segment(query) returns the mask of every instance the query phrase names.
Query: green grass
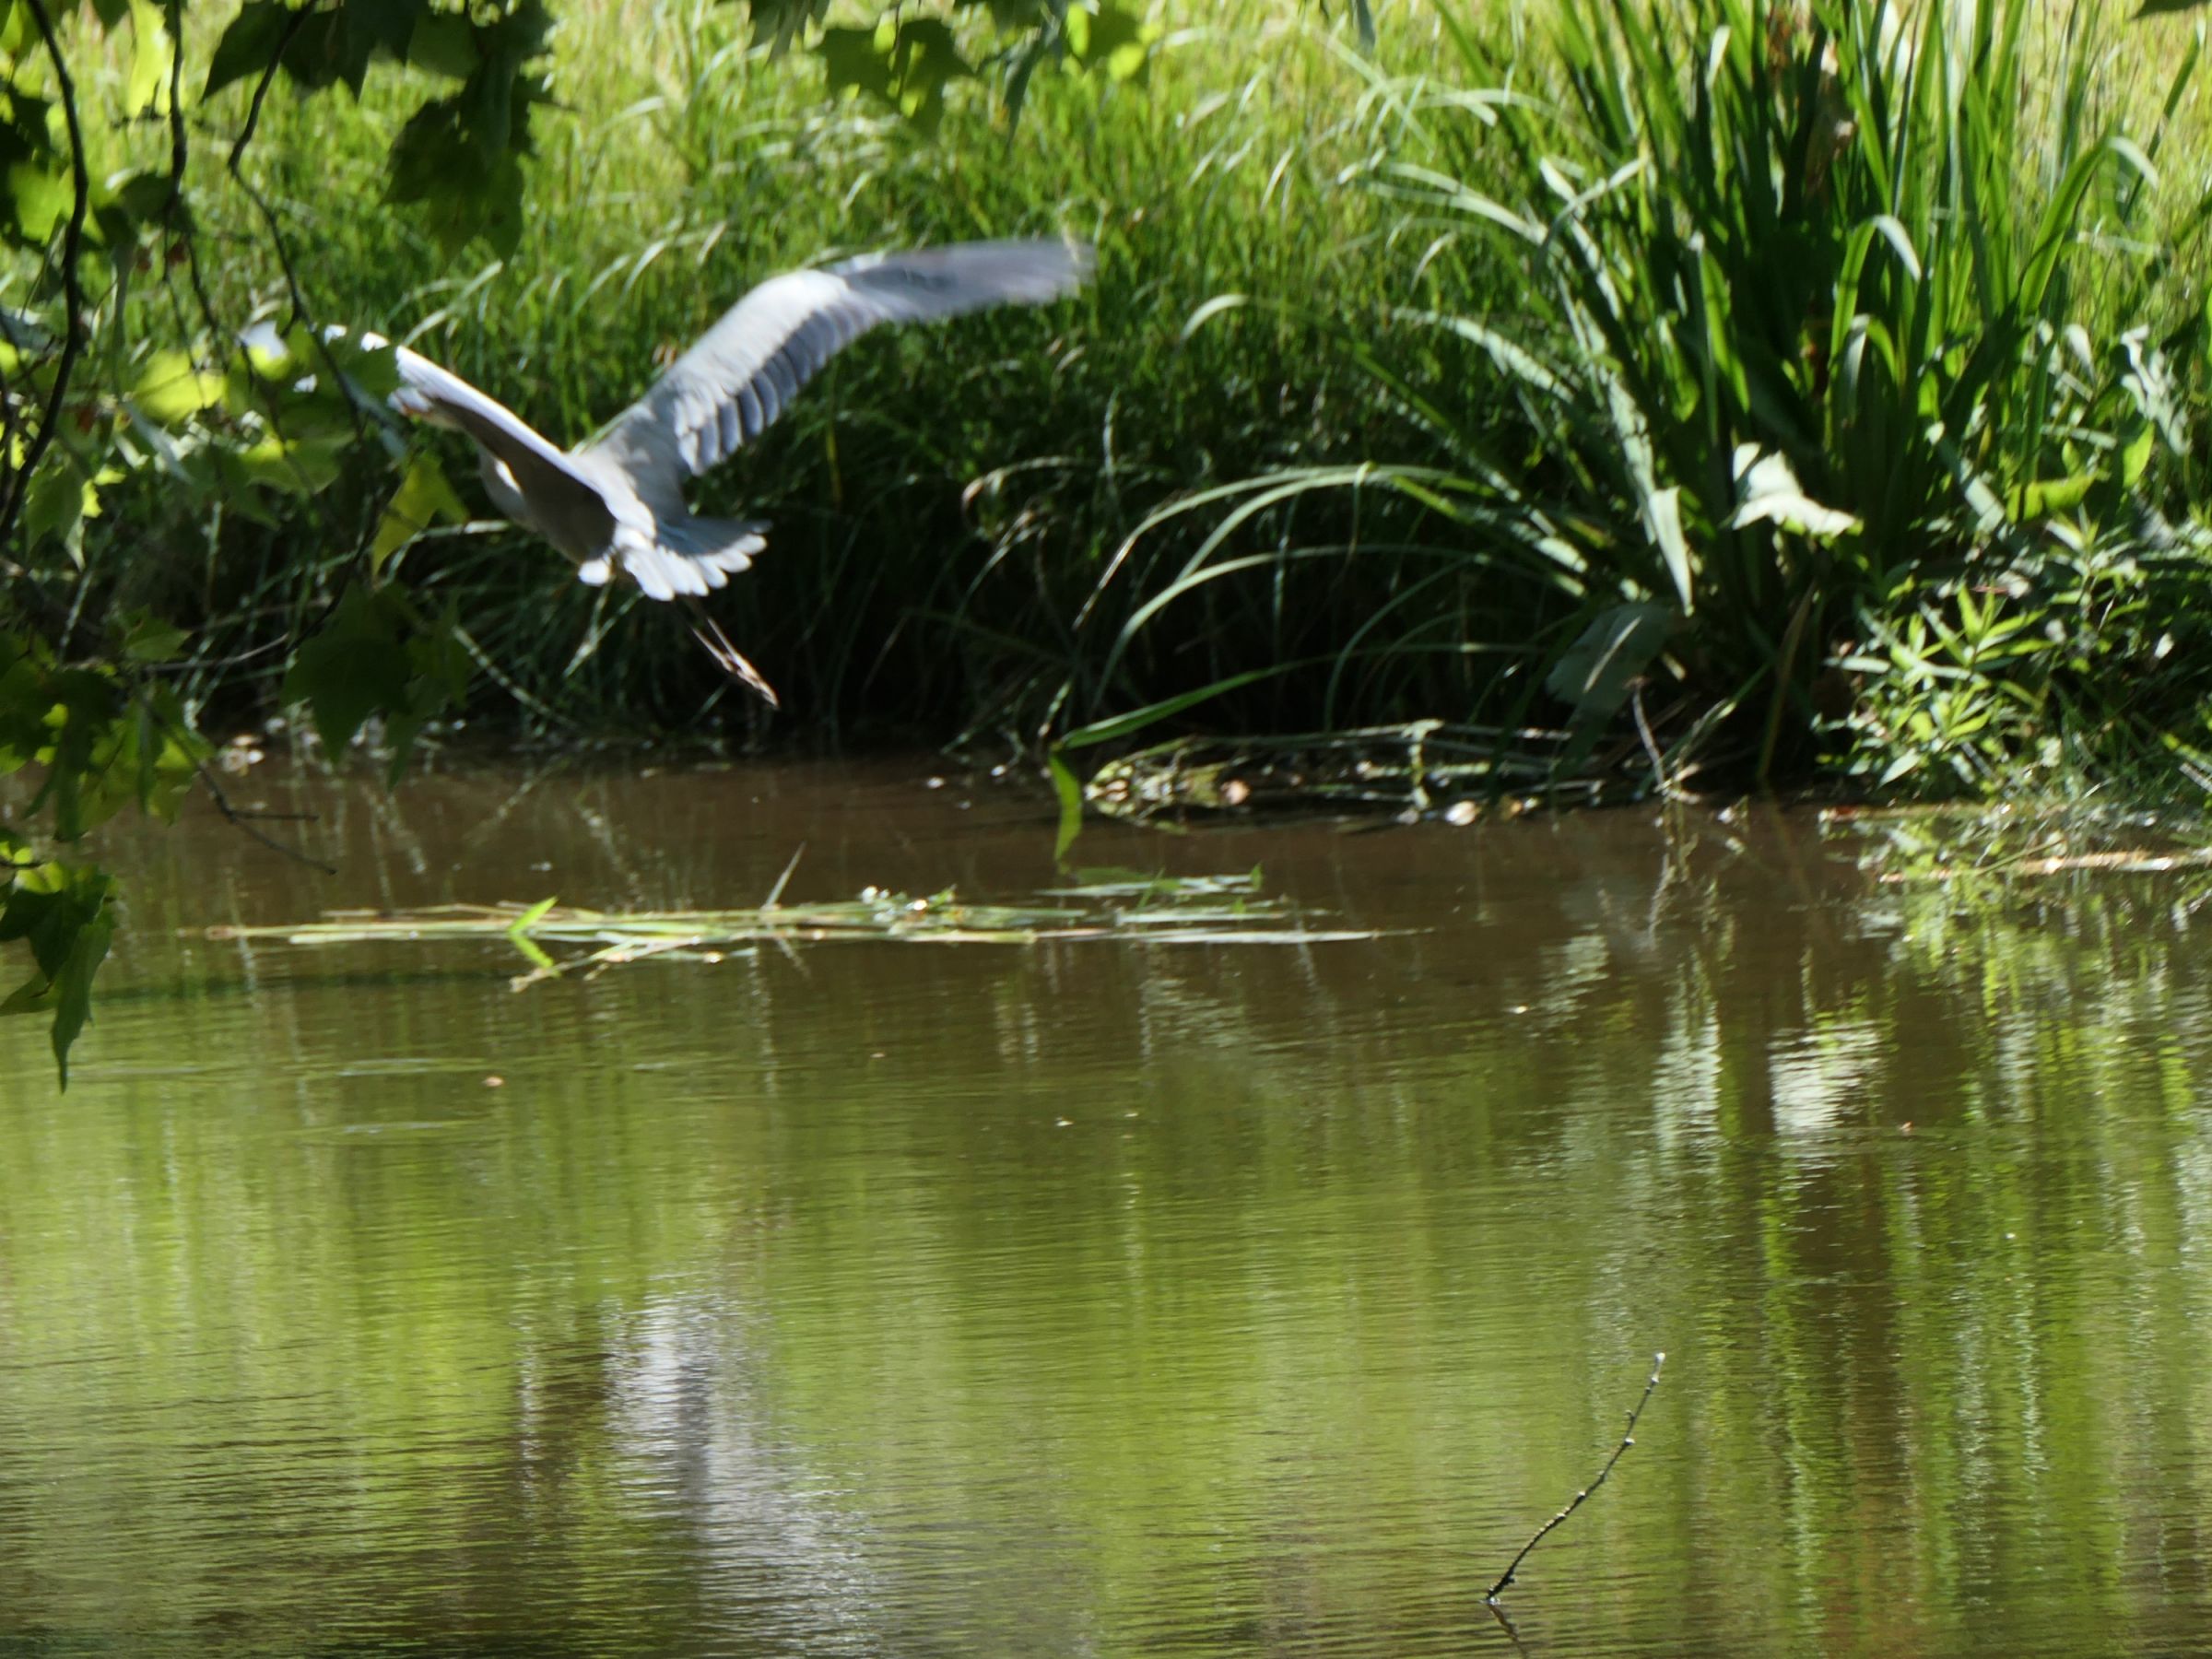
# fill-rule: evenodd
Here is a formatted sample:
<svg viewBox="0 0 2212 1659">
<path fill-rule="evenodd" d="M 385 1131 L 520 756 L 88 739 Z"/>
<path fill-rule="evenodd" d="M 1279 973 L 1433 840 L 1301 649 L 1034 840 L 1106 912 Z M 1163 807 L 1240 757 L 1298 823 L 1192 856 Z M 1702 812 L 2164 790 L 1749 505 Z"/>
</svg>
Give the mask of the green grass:
<svg viewBox="0 0 2212 1659">
<path fill-rule="evenodd" d="M 246 168 L 282 225 L 312 311 L 405 336 L 564 439 L 588 433 L 753 280 L 841 251 L 1012 234 L 1078 234 L 1101 249 L 1095 287 L 1067 305 L 868 340 L 840 359 L 763 442 L 702 485 L 700 507 L 772 519 L 771 553 L 717 610 L 787 699 L 785 732 L 845 742 L 885 732 L 1032 743 L 1058 735 L 1315 732 L 1432 719 L 1496 730 L 1568 727 L 1559 771 L 1617 763 L 1677 788 L 1841 777 L 1875 791 L 1942 794 L 2110 776 L 2134 791 L 2187 787 L 2206 730 L 2205 546 L 2191 515 L 2205 483 L 2205 218 L 2212 154 L 2187 22 L 2124 25 L 2098 5 L 1888 7 L 1867 0 L 1560 0 L 1500 16 L 1419 4 L 1384 10 L 1371 59 L 1315 13 L 1253 0 L 1168 33 L 1144 86 L 1041 76 L 1011 131 L 985 99 L 956 100 L 934 137 L 823 95 L 813 66 L 750 51 L 728 9 L 571 6 L 557 43 L 559 111 L 539 111 L 527 227 L 511 259 L 449 263 L 402 215 L 371 207 L 406 90 L 273 105 Z M 659 607 L 587 590 L 522 535 L 433 536 L 405 555 L 409 582 L 456 606 L 485 665 L 481 710 L 565 734 L 747 721 Z M 117 500 L 92 543 L 90 593 L 195 625 L 201 698 L 273 697 L 285 634 L 324 611 L 394 479 L 379 464 L 268 523 L 171 518 L 153 491 Z M 206 169 L 201 203 L 218 312 L 240 319 L 282 297 L 250 202 Z M 159 278 L 140 292 L 149 314 L 183 310 Z"/>
<path fill-rule="evenodd" d="M 1096 286 L 1069 304 L 865 341 L 841 357 L 761 443 L 701 484 L 700 505 L 771 519 L 771 554 L 717 608 L 783 693 L 795 726 L 835 739 L 878 727 L 1027 735 L 1229 673 L 1260 654 L 1300 645 L 1292 615 L 1230 618 L 1100 675 L 1110 613 L 1135 606 L 1175 543 L 1153 537 L 1134 565 L 1115 558 L 1133 525 L 1177 494 L 1410 429 L 1343 354 L 1342 342 L 1386 325 L 1387 269 L 1365 252 L 1380 232 L 1377 205 L 1335 182 L 1369 141 L 1331 36 L 1265 3 L 1168 37 L 1145 87 L 1040 76 L 1013 130 L 983 98 L 957 102 L 934 139 L 858 105 L 826 101 L 814 67 L 748 50 L 729 9 L 569 8 L 555 89 L 575 115 L 540 112 L 526 232 L 512 258 L 453 268 L 402 216 L 374 209 L 383 150 L 407 103 L 397 87 L 350 112 L 331 100 L 273 103 L 247 171 L 276 209 L 314 313 L 406 337 L 555 435 L 582 437 L 643 388 L 655 365 L 761 276 L 842 251 L 1018 234 L 1077 234 L 1100 245 Z M 518 534 L 437 537 L 408 552 L 405 572 L 433 598 L 449 594 L 509 689 L 488 681 L 487 701 L 563 728 L 691 724 L 718 690 L 712 668 L 657 607 L 581 589 L 559 560 Z M 326 605 L 391 480 L 381 475 L 269 526 L 161 523 L 158 502 L 135 501 L 123 598 L 196 610 L 206 659 L 228 663 Z M 216 273 L 217 310 L 228 320 L 282 301 L 273 264 L 247 257 Z M 205 211 L 231 246 L 253 248 L 252 205 L 213 180 Z M 1223 295 L 1253 299 L 1184 337 L 1186 319 Z M 441 447 L 457 481 L 467 477 L 465 446 Z M 1110 568 L 1107 612 L 1085 604 Z M 202 688 L 241 684 L 229 666 Z M 248 690 L 274 686 L 275 658 Z"/>
</svg>

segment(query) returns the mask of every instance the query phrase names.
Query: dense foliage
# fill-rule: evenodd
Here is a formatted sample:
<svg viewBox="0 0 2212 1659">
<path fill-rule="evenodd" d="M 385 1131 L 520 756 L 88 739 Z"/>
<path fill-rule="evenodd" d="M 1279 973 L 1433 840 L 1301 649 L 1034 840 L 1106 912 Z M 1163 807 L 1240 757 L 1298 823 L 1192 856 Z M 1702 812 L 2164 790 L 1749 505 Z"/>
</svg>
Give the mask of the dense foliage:
<svg viewBox="0 0 2212 1659">
<path fill-rule="evenodd" d="M 317 120 L 269 102 L 279 85 L 306 100 L 343 87 L 356 104 L 390 95 L 405 110 L 380 153 L 377 183 L 328 206 L 359 221 L 384 206 L 443 258 L 513 253 L 525 226 L 525 164 L 553 93 L 547 46 L 555 18 L 538 0 L 451 6 L 426 0 L 246 0 L 242 6 L 100 0 L 83 12 L 38 0 L 0 4 L 0 238 L 9 252 L 0 335 L 0 776 L 32 767 L 38 784 L 0 834 L 0 942 L 22 941 L 32 971 L 0 1011 L 49 1013 L 62 1076 L 113 927 L 112 881 L 68 851 L 125 806 L 169 817 L 196 782 L 232 818 L 196 724 L 206 699 L 246 662 L 274 671 L 265 689 L 308 709 L 324 744 L 338 753 L 375 722 L 399 771 L 417 735 L 465 692 L 472 649 L 454 608 L 410 589 L 390 560 L 416 534 L 462 512 L 434 457 L 418 455 L 392 490 L 383 475 L 405 450 L 382 413 L 390 355 L 325 336 L 315 295 L 317 254 L 257 179 L 256 140 L 271 123 Z M 1014 109 L 1039 66 L 1054 62 L 1123 80 L 1140 73 L 1156 32 L 1113 1 L 1001 0 L 957 39 L 950 18 L 896 6 L 863 25 L 830 24 L 824 0 L 754 0 L 747 21 L 766 48 L 817 59 L 830 93 L 873 100 L 919 129 L 934 125 L 957 82 L 994 81 L 996 108 Z M 216 562 L 238 549 L 235 524 L 257 529 L 260 550 L 318 541 L 275 625 L 251 592 L 230 619 L 261 637 L 226 663 L 210 601 L 240 591 Z M 971 62 L 959 44 L 979 39 L 991 48 Z"/>
<path fill-rule="evenodd" d="M 122 806 L 171 813 L 196 784 L 228 812 L 201 729 L 301 708 L 327 749 L 376 742 L 394 776 L 441 718 L 482 708 L 560 736 L 721 719 L 713 669 L 649 606 L 580 586 L 444 476 L 456 449 L 396 431 L 378 406 L 389 365 L 320 329 L 330 320 L 410 338 L 565 440 L 583 436 L 751 280 L 839 251 L 1060 230 L 1100 245 L 1099 282 L 1081 300 L 851 352 L 763 442 L 702 485 L 702 507 L 773 520 L 771 558 L 718 604 L 806 731 L 833 740 L 879 727 L 1073 747 L 1193 720 L 1247 734 L 1430 721 L 1542 744 L 1556 776 L 1611 768 L 1665 792 L 1821 779 L 1894 793 L 2108 785 L 2153 794 L 2210 776 L 2203 532 L 2206 157 L 2192 21 L 2003 0 L 1941 8 L 1862 0 L 1565 0 L 1497 18 L 1413 0 L 1380 15 L 1254 0 L 1171 28 L 1127 0 L 1006 0 L 849 11 L 817 0 L 641 8 L 426 0 L 102 0 L 86 12 L 0 0 L 8 263 L 0 327 L 0 769 L 36 779 L 0 845 L 11 866 L 0 940 L 24 940 L 31 975 L 6 1006 L 50 1012 L 65 1056 L 112 924 L 110 884 L 68 849 Z"/>
</svg>

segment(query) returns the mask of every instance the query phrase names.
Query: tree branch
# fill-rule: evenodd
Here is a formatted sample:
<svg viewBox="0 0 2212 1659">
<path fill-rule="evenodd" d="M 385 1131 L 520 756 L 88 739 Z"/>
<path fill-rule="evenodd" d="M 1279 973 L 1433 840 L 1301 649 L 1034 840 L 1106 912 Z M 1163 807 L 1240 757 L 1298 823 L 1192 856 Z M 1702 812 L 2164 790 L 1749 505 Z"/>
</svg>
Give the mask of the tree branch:
<svg viewBox="0 0 2212 1659">
<path fill-rule="evenodd" d="M 75 88 L 44 0 L 24 0 L 54 70 L 57 92 L 71 146 L 72 206 L 60 247 L 61 272 L 66 317 L 63 347 L 41 425 L 29 441 L 22 464 L 10 477 L 5 500 L 0 501 L 0 546 L 8 543 L 20 519 L 29 481 L 58 430 L 74 370 L 84 347 L 83 298 L 79 275 L 79 259 L 89 202 L 89 184 Z"/>
<path fill-rule="evenodd" d="M 1535 1532 L 1486 1594 L 1486 1601 L 1494 1605 L 1504 1591 L 1513 1583 L 1518 1567 L 1547 1535 L 1562 1524 L 1602 1486 L 1624 1453 L 1634 1444 L 1634 1430 L 1641 1412 L 1658 1384 L 1665 1356 L 1663 1350 L 1655 1355 L 1653 1368 L 1645 1388 L 1634 1408 L 1630 1411 L 1622 1439 L 1591 1484 L 1578 1492 L 1565 1507 Z"/>
</svg>

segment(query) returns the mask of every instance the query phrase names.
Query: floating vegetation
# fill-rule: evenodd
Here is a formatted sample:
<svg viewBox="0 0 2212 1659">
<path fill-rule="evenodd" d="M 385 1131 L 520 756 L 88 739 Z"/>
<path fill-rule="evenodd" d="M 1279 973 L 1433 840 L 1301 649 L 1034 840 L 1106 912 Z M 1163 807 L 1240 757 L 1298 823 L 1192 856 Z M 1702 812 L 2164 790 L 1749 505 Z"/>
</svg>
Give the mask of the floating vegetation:
<svg viewBox="0 0 2212 1659">
<path fill-rule="evenodd" d="M 1537 728 L 1506 729 L 1422 720 L 1404 724 L 1284 735 L 1175 739 L 1121 757 L 1102 767 L 1084 787 L 1085 802 L 1105 816 L 1135 822 L 1217 814 L 1324 811 L 1384 814 L 1409 820 L 1433 816 L 1459 825 L 1541 806 L 1598 805 L 1649 793 L 1650 767 L 1622 753 L 1577 758 L 1568 732 Z"/>
<path fill-rule="evenodd" d="M 210 927 L 209 938 L 313 947 L 398 942 L 509 942 L 532 966 L 513 982 L 516 988 L 580 971 L 590 972 L 650 959 L 712 962 L 767 945 L 783 948 L 838 942 L 1011 946 L 1053 941 L 1142 943 L 1151 945 L 1313 945 L 1374 938 L 1375 931 L 1314 928 L 1288 900 L 1264 892 L 1257 869 L 1246 874 L 1189 877 L 1148 876 L 1116 870 L 1081 872 L 1070 885 L 1043 890 L 1034 903 L 969 903 L 951 890 L 920 898 L 870 887 L 853 900 L 789 904 L 781 901 L 785 877 L 764 904 L 735 909 L 634 912 L 602 912 L 546 900 L 534 904 L 445 905 L 402 911 L 335 911 L 319 923 Z"/>
</svg>

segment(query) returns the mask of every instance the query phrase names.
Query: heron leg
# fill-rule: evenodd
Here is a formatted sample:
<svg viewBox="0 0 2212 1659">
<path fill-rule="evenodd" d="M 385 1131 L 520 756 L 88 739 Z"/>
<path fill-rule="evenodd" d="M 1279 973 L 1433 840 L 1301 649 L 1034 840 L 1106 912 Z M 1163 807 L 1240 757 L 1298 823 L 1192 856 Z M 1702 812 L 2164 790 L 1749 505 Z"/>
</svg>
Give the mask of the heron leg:
<svg viewBox="0 0 2212 1659">
<path fill-rule="evenodd" d="M 683 601 L 691 614 L 693 634 L 724 671 L 759 695 L 772 708 L 780 708 L 780 700 L 774 689 L 745 656 L 736 650 L 718 625 L 696 599 L 688 597 Z"/>
</svg>

